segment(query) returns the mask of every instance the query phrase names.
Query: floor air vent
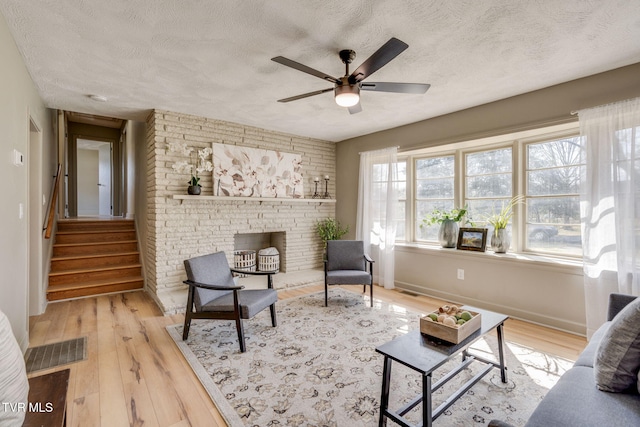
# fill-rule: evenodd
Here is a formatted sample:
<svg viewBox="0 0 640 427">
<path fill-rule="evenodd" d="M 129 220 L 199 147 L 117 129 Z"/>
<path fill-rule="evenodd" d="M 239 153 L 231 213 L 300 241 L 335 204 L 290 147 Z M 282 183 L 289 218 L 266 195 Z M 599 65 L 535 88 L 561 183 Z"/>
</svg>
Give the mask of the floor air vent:
<svg viewBox="0 0 640 427">
<path fill-rule="evenodd" d="M 86 359 L 86 337 L 74 339 L 27 349 L 25 356 L 25 361 L 27 373 L 33 372 L 68 364 Z"/>
</svg>

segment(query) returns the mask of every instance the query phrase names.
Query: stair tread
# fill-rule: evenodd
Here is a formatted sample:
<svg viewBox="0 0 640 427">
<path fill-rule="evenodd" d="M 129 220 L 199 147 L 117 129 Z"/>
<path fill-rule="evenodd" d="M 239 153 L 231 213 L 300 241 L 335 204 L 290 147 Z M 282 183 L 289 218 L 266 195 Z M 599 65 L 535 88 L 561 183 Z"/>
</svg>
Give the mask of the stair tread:
<svg viewBox="0 0 640 427">
<path fill-rule="evenodd" d="M 139 275 L 137 276 L 131 276 L 115 279 L 104 279 L 87 281 L 80 283 L 59 284 L 49 285 L 48 292 L 52 292 L 73 289 L 91 288 L 104 286 L 116 284 L 120 284 L 129 282 L 142 281 L 143 277 Z"/>
<path fill-rule="evenodd" d="M 68 243 L 54 243 L 53 247 L 67 247 L 89 245 L 103 245 L 114 244 L 112 245 L 131 243 L 137 243 L 137 240 L 121 240 L 120 241 L 116 241 L 94 242 L 90 242 Z"/>
<path fill-rule="evenodd" d="M 139 255 L 139 251 L 125 251 L 121 252 L 116 252 L 93 254 L 71 255 L 66 255 L 54 256 L 50 259 L 53 261 L 71 260 L 78 259 L 99 258 L 110 257 L 126 256 L 131 255 Z"/>
<path fill-rule="evenodd" d="M 59 225 L 67 226 L 71 226 L 78 225 L 76 226 L 97 225 L 103 225 L 116 224 L 120 225 L 125 224 L 129 225 L 130 224 L 134 225 L 134 220 L 119 219 L 117 220 L 85 220 L 81 221 L 75 220 L 58 220 Z"/>
<path fill-rule="evenodd" d="M 129 229 L 118 229 L 112 230 L 114 229 L 96 230 L 84 230 L 62 231 L 57 231 L 55 235 L 71 235 L 94 234 L 101 234 L 124 233 L 128 233 L 135 232 L 134 228 Z"/>
<path fill-rule="evenodd" d="M 112 266 L 95 267 L 87 268 L 73 269 L 50 272 L 48 276 L 55 276 L 72 274 L 92 272 L 103 271 L 108 271 L 110 270 L 115 271 L 123 269 L 134 268 L 141 268 L 142 265 L 139 263 L 135 263 L 131 264 L 124 264 Z"/>
</svg>

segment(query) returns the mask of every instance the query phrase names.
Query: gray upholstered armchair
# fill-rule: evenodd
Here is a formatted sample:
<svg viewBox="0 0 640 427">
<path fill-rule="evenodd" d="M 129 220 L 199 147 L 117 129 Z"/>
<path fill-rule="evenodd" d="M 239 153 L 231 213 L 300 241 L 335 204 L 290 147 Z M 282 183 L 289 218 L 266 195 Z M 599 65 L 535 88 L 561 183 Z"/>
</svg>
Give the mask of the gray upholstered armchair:
<svg viewBox="0 0 640 427">
<path fill-rule="evenodd" d="M 230 268 L 224 252 L 218 252 L 213 254 L 196 257 L 184 261 L 188 280 L 184 281 L 189 287 L 183 334 L 183 341 L 188 338 L 191 319 L 216 319 L 235 320 L 241 352 L 245 352 L 246 348 L 244 338 L 242 319 L 250 319 L 268 306 L 271 312 L 271 319 L 273 328 L 277 325 L 275 305 L 278 298 L 277 293 L 273 288 L 272 275 L 276 272 L 260 272 L 239 271 Z M 242 290 L 244 286 L 237 285 L 231 272 L 267 276 L 267 289 L 258 289 Z"/>
<path fill-rule="evenodd" d="M 362 241 L 350 240 L 327 240 L 326 259 L 324 264 L 325 274 L 325 306 L 328 306 L 328 285 L 363 285 L 363 292 L 366 292 L 366 286 L 370 285 L 370 299 L 371 307 L 373 307 L 373 265 L 374 261 L 364 252 L 364 245 Z"/>
</svg>

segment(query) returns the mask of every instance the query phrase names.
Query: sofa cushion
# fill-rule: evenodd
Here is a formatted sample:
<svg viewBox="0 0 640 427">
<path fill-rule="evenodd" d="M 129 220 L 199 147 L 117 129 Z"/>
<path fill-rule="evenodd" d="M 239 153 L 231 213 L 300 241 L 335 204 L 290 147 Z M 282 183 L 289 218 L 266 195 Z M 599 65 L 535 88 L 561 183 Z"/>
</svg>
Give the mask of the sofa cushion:
<svg viewBox="0 0 640 427">
<path fill-rule="evenodd" d="M 593 367 L 597 351 L 602 339 L 608 330 L 611 325 L 610 321 L 603 324 L 600 328 L 598 328 L 589 341 L 589 342 L 583 351 L 579 356 L 574 365 L 575 366 L 580 366 Z"/>
<path fill-rule="evenodd" d="M 526 427 L 575 426 L 627 426 L 636 425 L 640 417 L 640 396 L 632 394 L 612 393 L 605 393 L 594 387 L 593 376 L 593 368 L 578 366 L 567 371 L 539 404 L 527 422 Z"/>
<path fill-rule="evenodd" d="M 636 299 L 619 312 L 613 319 L 609 328 L 604 334 L 597 350 L 594 365 L 595 379 L 598 389 L 610 392 L 620 392 L 637 391 L 637 379 L 640 366 L 640 299 Z"/>
</svg>

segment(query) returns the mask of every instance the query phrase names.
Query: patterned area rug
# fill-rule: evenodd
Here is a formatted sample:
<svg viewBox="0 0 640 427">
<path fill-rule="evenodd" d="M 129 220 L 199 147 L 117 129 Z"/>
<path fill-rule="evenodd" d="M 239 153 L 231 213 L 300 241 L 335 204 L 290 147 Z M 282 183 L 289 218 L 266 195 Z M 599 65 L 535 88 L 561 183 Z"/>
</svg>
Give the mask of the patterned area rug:
<svg viewBox="0 0 640 427">
<path fill-rule="evenodd" d="M 240 353 L 233 321 L 193 321 L 187 343 L 181 340 L 182 325 L 169 325 L 168 330 L 230 426 L 337 426 L 373 426 L 378 424 L 383 358 L 374 348 L 410 330 L 419 328 L 420 313 L 412 312 L 402 307 L 377 300 L 371 309 L 366 296 L 337 288 L 331 290 L 329 307 L 324 307 L 324 293 L 319 293 L 277 302 L 278 327 L 270 327 L 269 311 L 265 310 L 253 319 L 244 322 L 247 346 L 247 353 Z M 494 369 L 437 419 L 433 425 L 442 426 L 486 425 L 492 419 L 500 419 L 516 426 L 523 425 L 538 403 L 560 376 L 571 366 L 572 362 L 511 343 L 507 334 L 506 356 L 509 382 L 501 383 L 499 370 Z M 394 362 L 392 369 L 390 407 L 396 409 L 417 395 L 421 388 L 421 374 Z M 434 394 L 434 407 L 445 400 L 451 392 L 472 377 L 483 364 L 475 362 Z M 495 332 L 476 342 L 472 348 L 477 354 L 497 360 Z M 434 373 L 434 382 L 448 371 L 460 359 L 456 358 Z M 405 417 L 415 422 L 419 421 L 420 405 Z"/>
</svg>

